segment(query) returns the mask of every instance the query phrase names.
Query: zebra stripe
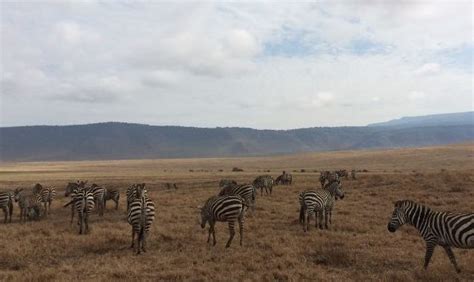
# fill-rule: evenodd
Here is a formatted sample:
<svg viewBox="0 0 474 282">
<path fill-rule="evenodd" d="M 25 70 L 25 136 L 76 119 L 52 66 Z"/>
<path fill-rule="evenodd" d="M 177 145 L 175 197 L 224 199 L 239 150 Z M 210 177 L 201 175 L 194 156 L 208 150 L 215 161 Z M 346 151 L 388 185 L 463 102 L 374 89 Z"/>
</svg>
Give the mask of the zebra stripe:
<svg viewBox="0 0 474 282">
<path fill-rule="evenodd" d="M 328 229 L 328 219 L 331 213 L 332 215 L 332 210 L 334 203 L 334 198 L 344 198 L 344 192 L 341 184 L 336 182 L 328 186 L 324 189 L 320 189 L 313 191 L 307 191 L 301 192 L 299 196 L 300 208 L 300 222 L 303 223 L 303 229 L 306 233 L 309 227 L 309 223 L 310 219 L 313 214 L 315 215 L 315 227 L 318 227 L 318 218 L 319 220 L 319 228 L 322 229 L 322 225 L 323 215 L 324 213 L 325 224 L 325 228 Z"/>
<path fill-rule="evenodd" d="M 91 189 L 83 188 L 79 188 L 76 193 L 72 200 L 67 204 L 63 207 L 66 207 L 71 204 L 73 204 L 73 206 L 78 215 L 79 220 L 78 225 L 79 223 L 79 234 L 85 234 L 89 232 L 88 219 L 90 214 L 95 206 L 95 202 L 94 195 Z"/>
<path fill-rule="evenodd" d="M 87 181 L 85 182 L 83 181 L 79 182 L 79 181 L 75 183 L 71 182 L 69 182 L 65 190 L 65 195 L 66 197 L 70 196 L 71 200 L 72 202 L 76 196 L 81 190 L 85 189 L 85 185 Z M 72 224 L 74 217 L 75 211 L 75 207 L 73 204 L 71 207 L 71 219 L 70 223 Z"/>
<path fill-rule="evenodd" d="M 27 218 L 31 218 L 38 219 L 42 213 L 41 200 L 40 195 L 33 195 L 35 194 L 26 195 L 22 192 L 24 192 L 22 188 L 18 189 L 17 187 L 14 192 L 14 200 L 18 203 L 20 210 L 20 222 L 26 222 Z"/>
<path fill-rule="evenodd" d="M 261 194 L 263 197 L 263 190 L 265 189 L 266 194 L 272 194 L 272 190 L 274 182 L 272 176 L 268 175 L 264 175 L 262 176 L 258 176 L 253 182 L 254 187 L 261 190 Z"/>
<path fill-rule="evenodd" d="M 244 212 L 245 201 L 243 198 L 237 195 L 231 195 L 229 196 L 216 196 L 209 198 L 201 209 L 201 226 L 204 230 L 207 222 L 209 222 L 209 230 L 207 243 L 208 242 L 209 244 L 211 235 L 213 236 L 213 245 L 216 245 L 215 230 L 215 223 L 219 221 L 222 222 L 228 222 L 230 236 L 226 244 L 226 248 L 230 247 L 233 238 L 235 234 L 235 228 L 234 230 L 235 221 L 238 221 L 240 236 L 240 244 L 242 247 L 243 238 L 244 222 L 245 210 Z"/>
<path fill-rule="evenodd" d="M 145 188 L 146 183 L 142 183 L 140 184 L 133 184 L 128 188 L 126 192 L 127 202 L 127 212 L 129 211 L 130 205 L 137 197 L 137 188 L 138 190 L 141 186 L 141 189 L 143 189 L 143 193 L 147 194 L 147 190 Z"/>
<path fill-rule="evenodd" d="M 420 233 L 426 243 L 426 250 L 424 266 L 425 270 L 428 267 L 431 257 L 436 246 L 439 245 L 443 247 L 450 260 L 457 272 L 460 272 L 454 254 L 450 247 L 469 249 L 474 249 L 474 213 L 461 214 L 457 213 L 443 212 L 434 211 L 428 207 L 409 200 L 396 201 L 391 220 L 387 227 L 390 232 L 395 232 L 401 226 L 406 223 L 414 226 Z"/>
<path fill-rule="evenodd" d="M 43 204 L 44 206 L 44 211 L 45 215 L 49 214 L 51 208 L 51 204 L 53 200 L 54 200 L 56 196 L 56 192 L 55 188 L 51 187 L 43 187 L 41 184 L 37 183 L 33 188 L 33 194 L 37 196 Z"/>
<path fill-rule="evenodd" d="M 254 186 L 250 184 L 242 184 L 240 185 L 230 185 L 226 186 L 222 189 L 218 195 L 218 196 L 233 195 L 237 195 L 241 197 L 245 201 L 246 205 L 252 208 L 253 212 L 255 208 L 256 194 L 256 190 Z"/>
<path fill-rule="evenodd" d="M 137 236 L 136 251 L 139 255 L 141 251 L 146 252 L 146 238 L 155 217 L 155 209 L 154 204 L 152 200 L 148 198 L 144 185 L 138 185 L 135 190 L 135 197 L 130 204 L 130 208 L 128 212 L 128 221 L 132 228 L 132 241 L 131 248 L 133 248 L 135 244 L 135 235 Z"/>
<path fill-rule="evenodd" d="M 11 222 L 13 211 L 13 194 L 10 192 L 0 192 L 0 207 L 3 211 L 5 216 L 4 223 L 8 223 L 7 222 L 8 217 L 9 219 L 10 224 Z"/>
<path fill-rule="evenodd" d="M 92 192 L 99 216 L 103 216 L 105 207 L 105 199 L 106 189 L 103 187 L 101 187 L 96 184 L 92 184 L 92 185 L 90 188 L 90 192 Z"/>
</svg>

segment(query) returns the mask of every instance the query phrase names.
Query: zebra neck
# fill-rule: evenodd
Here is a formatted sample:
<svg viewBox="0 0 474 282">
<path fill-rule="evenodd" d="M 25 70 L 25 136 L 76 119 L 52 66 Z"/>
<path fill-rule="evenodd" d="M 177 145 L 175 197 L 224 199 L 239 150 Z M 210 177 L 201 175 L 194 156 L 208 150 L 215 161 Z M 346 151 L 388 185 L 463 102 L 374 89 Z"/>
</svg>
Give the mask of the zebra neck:
<svg viewBox="0 0 474 282">
<path fill-rule="evenodd" d="M 412 209 L 408 212 L 407 223 L 411 224 L 412 225 L 416 228 L 423 234 L 426 229 L 426 224 L 428 221 L 427 219 L 431 217 L 433 212 L 431 209 L 422 205 L 417 205 L 412 207 Z"/>
</svg>

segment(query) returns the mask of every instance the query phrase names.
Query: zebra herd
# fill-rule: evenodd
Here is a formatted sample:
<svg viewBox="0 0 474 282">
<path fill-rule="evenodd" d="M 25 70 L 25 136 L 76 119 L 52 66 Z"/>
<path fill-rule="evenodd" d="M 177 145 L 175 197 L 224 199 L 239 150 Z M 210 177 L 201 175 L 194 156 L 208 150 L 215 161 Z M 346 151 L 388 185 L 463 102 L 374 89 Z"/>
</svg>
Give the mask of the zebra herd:
<svg viewBox="0 0 474 282">
<path fill-rule="evenodd" d="M 460 272 L 452 248 L 474 249 L 474 212 L 464 214 L 434 211 L 428 207 L 409 200 L 395 202 L 391 219 L 387 226 L 388 231 L 394 232 L 402 225 L 409 224 L 418 229 L 426 244 L 424 268 L 428 268 L 435 246 L 440 245 L 445 251 L 456 271 Z M 219 182 L 220 192 L 206 200 L 200 210 L 200 224 L 203 229 L 209 224 L 207 243 L 213 238 L 212 244 L 216 246 L 215 226 L 216 222 L 227 222 L 229 230 L 229 238 L 225 246 L 229 248 L 235 235 L 235 223 L 238 222 L 241 247 L 243 243 L 245 217 L 248 210 L 253 214 L 255 210 L 257 192 L 260 188 L 260 195 L 271 196 L 274 185 L 291 185 L 293 180 L 291 175 L 284 172 L 274 180 L 270 175 L 259 175 L 252 183 L 240 184 L 233 180 L 224 179 Z M 346 170 L 321 171 L 319 178 L 321 188 L 303 191 L 299 195 L 299 221 L 306 233 L 312 216 L 315 220 L 315 227 L 328 229 L 332 221 L 332 213 L 336 200 L 343 200 L 345 195 L 342 185 L 342 179 L 348 179 L 349 174 Z M 103 216 L 107 200 L 115 201 L 115 209 L 119 208 L 120 190 L 107 188 L 94 184 L 88 186 L 86 180 L 68 183 L 65 190 L 65 196 L 71 199 L 63 207 L 71 206 L 71 224 L 77 212 L 78 218 L 79 234 L 87 234 L 89 229 L 89 217 L 93 210 L 97 210 L 99 216 Z M 11 222 L 15 201 L 20 209 L 20 222 L 39 219 L 50 214 L 51 204 L 57 195 L 54 187 L 44 187 L 37 183 L 30 192 L 21 188 L 6 192 L 0 192 L 0 208 L 4 213 L 4 223 Z M 126 191 L 127 219 L 132 229 L 132 240 L 131 247 L 139 254 L 146 251 L 146 240 L 155 216 L 155 206 L 153 200 L 149 198 L 145 183 L 132 184 Z M 355 170 L 350 173 L 351 179 L 356 179 Z"/>
</svg>

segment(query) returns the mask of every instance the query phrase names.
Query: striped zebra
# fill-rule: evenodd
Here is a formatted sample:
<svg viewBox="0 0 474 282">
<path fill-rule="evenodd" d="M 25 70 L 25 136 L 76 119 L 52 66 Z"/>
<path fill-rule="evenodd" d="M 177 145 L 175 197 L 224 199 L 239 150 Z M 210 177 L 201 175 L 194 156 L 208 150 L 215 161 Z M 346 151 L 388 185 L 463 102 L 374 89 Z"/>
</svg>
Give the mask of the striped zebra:
<svg viewBox="0 0 474 282">
<path fill-rule="evenodd" d="M 136 188 L 133 194 L 134 196 L 133 200 L 130 204 L 128 214 L 128 222 L 132 227 L 132 240 L 131 249 L 135 244 L 137 254 L 140 254 L 141 251 L 146 252 L 146 238 L 155 217 L 155 209 L 154 204 L 152 200 L 148 198 L 144 185 L 139 184 Z M 137 238 L 136 246 L 135 243 L 135 234 Z"/>
<path fill-rule="evenodd" d="M 104 211 L 106 208 L 106 202 L 109 200 L 111 200 L 115 202 L 115 209 L 117 210 L 118 208 L 120 196 L 120 191 L 117 189 L 110 188 L 106 188 L 105 190 L 104 199 Z"/>
<path fill-rule="evenodd" d="M 303 229 L 305 232 L 308 230 L 309 224 L 310 219 L 313 214 L 315 215 L 315 227 L 318 227 L 318 218 L 319 220 L 319 228 L 322 229 L 323 214 L 325 221 L 325 228 L 328 229 L 328 220 L 330 213 L 331 215 L 335 197 L 336 198 L 344 199 L 344 192 L 341 184 L 336 182 L 330 185 L 323 189 L 305 191 L 300 193 L 299 197 L 300 207 L 300 222 L 303 223 Z"/>
<path fill-rule="evenodd" d="M 69 197 L 68 196 L 72 199 L 77 195 L 77 193 L 84 189 L 87 182 L 88 181 L 79 181 L 75 182 L 69 182 L 65 190 L 65 197 Z M 73 204 L 71 207 L 71 219 L 70 223 L 72 224 L 74 217 L 75 212 L 75 208 Z"/>
<path fill-rule="evenodd" d="M 426 243 L 426 251 L 424 264 L 424 268 L 427 269 L 434 250 L 437 245 L 442 246 L 454 267 L 459 274 L 460 271 L 451 247 L 469 249 L 474 249 L 474 213 L 468 213 L 464 214 L 434 211 L 428 207 L 409 200 L 396 201 L 391 219 L 387 227 L 390 232 L 395 232 L 398 228 L 406 223 L 414 226 L 420 233 Z"/>
<path fill-rule="evenodd" d="M 229 185 L 237 185 L 237 182 L 235 180 L 227 179 L 221 179 L 219 183 L 219 188 L 222 188 Z"/>
<path fill-rule="evenodd" d="M 321 184 L 321 188 L 324 188 L 326 181 L 329 179 L 330 175 L 330 171 L 321 171 L 320 174 L 319 180 Z"/>
<path fill-rule="evenodd" d="M 99 215 L 99 216 L 103 216 L 105 208 L 105 199 L 106 189 L 96 184 L 92 184 L 90 188 L 90 190 L 93 194 L 94 199 L 96 208 Z"/>
<path fill-rule="evenodd" d="M 44 209 L 45 215 L 49 214 L 49 213 L 51 209 L 51 204 L 54 199 L 55 199 L 56 195 L 56 191 L 54 187 L 43 187 L 41 184 L 37 183 L 33 188 L 33 194 L 38 196 L 41 200 L 44 206 Z"/>
<path fill-rule="evenodd" d="M 11 222 L 13 211 L 13 194 L 10 192 L 0 192 L 0 207 L 3 211 L 5 216 L 4 223 L 7 223 L 8 217 L 9 219 L 10 224 Z"/>
<path fill-rule="evenodd" d="M 218 195 L 218 196 L 233 195 L 237 195 L 241 197 L 242 197 L 246 204 L 246 206 L 251 207 L 253 213 L 255 209 L 256 194 L 256 190 L 254 186 L 250 184 L 242 184 L 240 185 L 230 185 L 223 187 Z"/>
<path fill-rule="evenodd" d="M 14 200 L 18 203 L 20 210 L 20 222 L 25 222 L 28 218 L 32 218 L 31 216 L 35 215 L 34 219 L 38 219 L 41 214 L 43 214 L 41 203 L 41 199 L 39 195 L 30 194 L 26 195 L 22 192 L 24 192 L 22 188 L 17 188 L 14 192 Z"/>
<path fill-rule="evenodd" d="M 78 223 L 79 227 L 79 234 L 84 234 L 88 233 L 89 229 L 88 220 L 90 214 L 95 206 L 95 200 L 93 192 L 91 188 L 79 188 L 74 195 L 69 203 L 65 204 L 64 207 L 66 207 L 72 204 L 74 208 L 78 215 L 79 221 Z"/>
<path fill-rule="evenodd" d="M 253 182 L 254 187 L 261 190 L 261 194 L 263 197 L 263 190 L 265 189 L 266 194 L 272 194 L 272 190 L 274 182 L 273 177 L 269 175 L 264 175 L 262 176 L 258 176 Z"/>
<path fill-rule="evenodd" d="M 284 170 L 281 175 L 276 178 L 274 183 L 276 184 L 274 185 L 292 185 L 292 175 L 287 173 Z"/>
<path fill-rule="evenodd" d="M 235 221 L 238 221 L 240 236 L 240 244 L 242 247 L 244 226 L 245 210 L 246 202 L 241 196 L 235 195 L 228 195 L 224 196 L 213 196 L 207 200 L 203 207 L 200 208 L 201 214 L 201 226 L 204 230 L 207 222 L 209 222 L 209 230 L 207 242 L 209 244 L 211 235 L 213 238 L 213 245 L 216 245 L 215 230 L 215 223 L 219 221 L 222 222 L 228 222 L 230 236 L 226 244 L 226 248 L 230 247 L 233 238 L 235 234 L 235 228 L 234 230 Z"/>
</svg>

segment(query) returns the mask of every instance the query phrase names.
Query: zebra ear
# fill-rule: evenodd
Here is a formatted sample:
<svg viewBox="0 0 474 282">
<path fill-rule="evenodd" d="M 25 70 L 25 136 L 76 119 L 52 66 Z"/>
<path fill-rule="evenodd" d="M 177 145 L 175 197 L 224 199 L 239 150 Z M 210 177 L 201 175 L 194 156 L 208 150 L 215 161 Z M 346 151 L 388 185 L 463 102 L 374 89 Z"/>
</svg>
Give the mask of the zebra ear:
<svg viewBox="0 0 474 282">
<path fill-rule="evenodd" d="M 202 206 L 197 206 L 196 208 L 200 210 L 202 209 Z"/>
</svg>

